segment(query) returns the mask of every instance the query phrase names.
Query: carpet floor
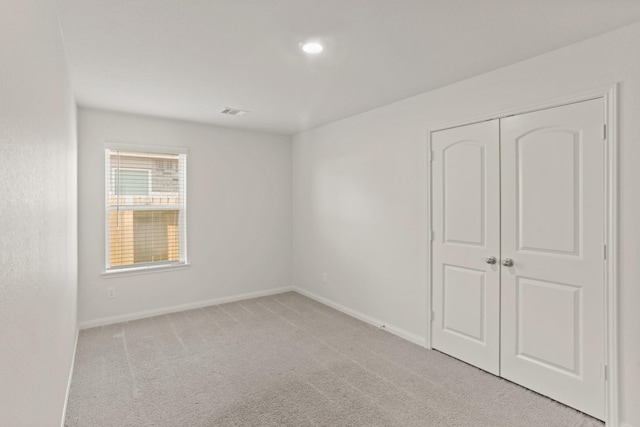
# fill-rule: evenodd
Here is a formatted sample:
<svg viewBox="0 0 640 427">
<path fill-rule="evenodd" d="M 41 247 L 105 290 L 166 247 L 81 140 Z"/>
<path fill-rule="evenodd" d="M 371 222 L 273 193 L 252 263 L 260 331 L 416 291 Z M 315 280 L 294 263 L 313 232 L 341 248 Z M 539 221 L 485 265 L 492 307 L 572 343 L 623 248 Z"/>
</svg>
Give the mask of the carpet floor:
<svg viewBox="0 0 640 427">
<path fill-rule="evenodd" d="M 132 426 L 585 426 L 602 427 L 601 422 L 547 398 L 440 353 L 420 347 L 296 293 L 281 294 L 84 330 L 80 334 L 66 420 L 67 427 Z"/>
</svg>

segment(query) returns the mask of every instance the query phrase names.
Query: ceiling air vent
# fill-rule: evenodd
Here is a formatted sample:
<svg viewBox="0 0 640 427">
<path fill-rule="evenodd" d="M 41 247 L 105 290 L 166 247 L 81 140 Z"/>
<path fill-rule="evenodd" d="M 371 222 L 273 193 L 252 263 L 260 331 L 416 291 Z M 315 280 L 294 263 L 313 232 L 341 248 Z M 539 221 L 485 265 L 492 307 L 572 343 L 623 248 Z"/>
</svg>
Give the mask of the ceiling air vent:
<svg viewBox="0 0 640 427">
<path fill-rule="evenodd" d="M 242 110 L 226 107 L 220 112 L 223 114 L 231 115 L 236 116 L 242 116 L 248 113 L 249 111 Z"/>
</svg>

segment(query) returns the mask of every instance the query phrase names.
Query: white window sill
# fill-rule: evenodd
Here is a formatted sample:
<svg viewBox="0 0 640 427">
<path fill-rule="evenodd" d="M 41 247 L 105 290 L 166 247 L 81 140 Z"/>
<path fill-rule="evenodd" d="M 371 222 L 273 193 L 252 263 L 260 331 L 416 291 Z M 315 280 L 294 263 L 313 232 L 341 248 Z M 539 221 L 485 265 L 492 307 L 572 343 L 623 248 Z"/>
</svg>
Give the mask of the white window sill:
<svg viewBox="0 0 640 427">
<path fill-rule="evenodd" d="M 190 267 L 190 263 L 184 263 L 182 264 L 169 264 L 153 266 L 135 267 L 119 269 L 115 269 L 102 272 L 101 275 L 104 278 L 112 278 L 128 276 L 132 275 L 136 275 L 158 273 L 168 271 L 179 270 L 186 269 Z"/>
</svg>

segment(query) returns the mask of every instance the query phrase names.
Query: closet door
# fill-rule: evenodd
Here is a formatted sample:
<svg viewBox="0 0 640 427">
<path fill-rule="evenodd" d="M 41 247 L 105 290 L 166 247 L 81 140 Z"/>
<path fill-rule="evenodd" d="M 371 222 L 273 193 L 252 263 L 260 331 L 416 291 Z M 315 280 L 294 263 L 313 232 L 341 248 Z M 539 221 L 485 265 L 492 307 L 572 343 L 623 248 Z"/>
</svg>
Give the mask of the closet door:
<svg viewBox="0 0 640 427">
<path fill-rule="evenodd" d="M 501 376 L 598 418 L 603 418 L 605 398 L 604 373 L 604 181 L 603 100 L 593 100 L 501 119 L 501 138 L 502 264 L 501 295 Z"/>
<path fill-rule="evenodd" d="M 500 266 L 491 257 L 499 260 L 500 212 L 499 189 L 499 123 L 494 120 L 437 132 L 432 135 L 432 221 L 435 235 L 432 245 L 432 283 L 433 299 L 432 346 L 436 349 L 495 374 L 499 374 Z"/>
</svg>

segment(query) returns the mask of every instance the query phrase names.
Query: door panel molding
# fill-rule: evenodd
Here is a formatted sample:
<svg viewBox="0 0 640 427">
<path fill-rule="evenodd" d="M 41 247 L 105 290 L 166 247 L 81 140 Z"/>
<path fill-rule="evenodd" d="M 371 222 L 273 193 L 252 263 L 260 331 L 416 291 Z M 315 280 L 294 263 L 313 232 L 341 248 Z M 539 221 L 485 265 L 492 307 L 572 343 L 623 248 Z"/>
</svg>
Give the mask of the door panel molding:
<svg viewBox="0 0 640 427">
<path fill-rule="evenodd" d="M 580 180 L 582 167 L 581 158 L 583 139 L 580 130 L 547 127 L 528 132 L 515 140 L 516 163 L 515 167 L 517 200 L 516 209 L 516 251 L 539 252 L 570 256 L 581 256 L 581 246 L 580 231 L 582 227 L 580 213 L 582 200 L 580 196 L 583 184 Z M 532 193 L 526 189 L 532 185 L 539 186 L 541 180 L 547 180 L 546 185 L 555 187 L 556 192 L 559 186 L 565 187 L 564 190 L 571 193 L 553 200 L 545 199 L 547 192 L 543 193 L 538 192 L 536 201 L 525 199 L 524 195 Z M 533 162 L 545 161 L 545 173 L 534 176 L 527 176 L 527 171 L 535 169 L 529 166 L 532 161 L 525 159 L 525 151 L 530 152 L 534 150 L 538 151 L 534 156 Z M 564 170 L 565 180 L 560 182 L 551 178 L 556 174 L 546 173 L 550 169 L 565 169 L 567 163 L 572 164 L 573 170 Z M 524 218 L 525 204 L 549 207 L 541 213 L 539 208 L 536 216 Z M 560 247 L 543 247 L 552 239 L 556 239 L 568 230 L 573 234 L 564 238 Z M 557 157 L 559 148 L 565 148 L 562 154 L 573 157 L 563 162 L 562 158 L 549 158 L 547 154 L 554 147 Z M 541 234 L 540 223 L 550 222 L 554 222 L 555 228 Z M 554 140 L 548 141 L 549 134 L 556 134 Z M 558 215 L 561 208 L 565 208 L 565 215 Z M 544 135 L 544 140 L 537 139 Z M 572 225 L 567 227 L 566 221 Z"/>
<path fill-rule="evenodd" d="M 443 264 L 443 282 L 444 286 L 443 295 L 443 302 L 441 310 L 443 318 L 443 330 L 452 333 L 459 335 L 467 339 L 472 340 L 482 345 L 486 345 L 486 324 L 485 301 L 486 299 L 485 272 L 482 270 L 463 267 L 453 265 Z M 467 297 L 473 293 L 478 294 L 476 300 L 478 304 L 470 310 L 468 306 L 464 307 L 454 306 L 451 295 L 454 294 L 459 297 Z M 456 274 L 460 276 L 464 275 L 469 276 L 476 281 L 466 285 L 453 279 Z M 450 312 L 460 311 L 466 311 L 464 320 L 470 320 L 473 322 L 460 322 L 460 316 L 452 316 Z"/>
<path fill-rule="evenodd" d="M 467 245 L 486 247 L 485 213 L 486 209 L 485 202 L 485 180 L 486 158 L 485 147 L 476 141 L 468 140 L 463 140 L 450 145 L 443 149 L 442 181 L 444 189 L 443 218 L 444 222 L 443 239 L 444 243 Z M 467 197 L 459 197 L 455 198 L 447 197 L 447 188 L 450 184 L 459 187 L 478 186 L 479 200 L 471 200 Z M 465 227 L 465 221 L 458 220 L 464 213 L 475 209 L 478 214 L 478 223 Z M 476 169 L 477 174 L 466 182 L 458 182 L 464 176 L 458 172 L 460 170 Z M 451 236 L 451 230 L 457 230 L 461 228 L 465 228 L 474 235 L 464 240 L 465 236 L 459 235 Z M 469 147 L 476 149 L 479 159 L 469 158 L 471 153 L 462 150 Z"/>
<path fill-rule="evenodd" d="M 516 327 L 516 357 L 529 360 L 550 367 L 554 370 L 582 379 L 582 357 L 578 350 L 581 346 L 583 330 L 582 287 L 574 285 L 536 279 L 519 276 L 516 280 L 516 298 L 517 302 Z M 564 299 L 566 303 L 561 325 L 555 324 L 553 328 L 562 328 L 563 324 L 567 329 L 572 329 L 573 341 L 566 340 L 554 343 L 557 351 L 557 346 L 562 346 L 568 357 L 563 360 L 552 361 L 549 357 L 541 353 L 540 343 L 526 341 L 524 329 L 527 328 L 525 300 L 522 296 L 527 292 L 537 292 L 540 300 L 544 298 L 544 293 L 561 292 L 565 294 Z M 537 325 L 546 323 L 542 321 L 535 324 Z"/>
<path fill-rule="evenodd" d="M 485 121 L 499 119 L 514 115 L 537 111 L 595 99 L 602 99 L 604 106 L 604 121 L 603 140 L 605 180 L 604 202 L 605 210 L 605 234 L 604 239 L 606 246 L 603 251 L 605 274 L 604 294 L 605 330 L 605 361 L 606 383 L 605 421 L 607 426 L 619 426 L 619 404 L 618 389 L 619 383 L 618 350 L 618 183 L 617 116 L 617 84 L 612 84 L 550 99 L 546 101 L 517 107 L 428 127 L 426 130 L 424 179 L 425 197 L 423 204 L 425 224 L 421 247 L 427 258 L 426 278 L 428 291 L 426 295 L 426 329 L 425 336 L 426 348 L 432 348 L 432 292 L 433 284 L 432 239 L 434 234 L 432 192 L 432 140 L 434 132 Z M 572 258 L 574 254 L 565 254 Z"/>
</svg>

